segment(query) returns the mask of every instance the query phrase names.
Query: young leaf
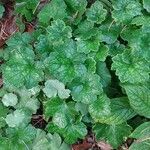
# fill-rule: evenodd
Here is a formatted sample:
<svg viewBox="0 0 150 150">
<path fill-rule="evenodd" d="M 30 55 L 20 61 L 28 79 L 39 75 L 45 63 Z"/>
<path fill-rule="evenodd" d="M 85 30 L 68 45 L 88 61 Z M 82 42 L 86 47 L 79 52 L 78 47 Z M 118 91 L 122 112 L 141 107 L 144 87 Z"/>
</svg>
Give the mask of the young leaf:
<svg viewBox="0 0 150 150">
<path fill-rule="evenodd" d="M 96 134 L 96 137 L 97 141 L 100 140 L 104 140 L 110 144 L 115 149 L 117 149 L 120 144 L 122 144 L 129 135 L 131 133 L 131 129 L 132 129 L 130 126 L 125 123 L 118 125 L 114 125 L 98 124 L 94 125 L 93 129 L 95 134 Z"/>
<path fill-rule="evenodd" d="M 43 89 L 44 94 L 45 93 L 48 98 L 55 97 L 57 96 L 58 93 L 58 95 L 61 99 L 65 99 L 69 97 L 70 96 L 70 92 L 72 92 L 68 89 L 65 89 L 65 85 L 61 82 L 60 82 L 57 80 L 47 80 L 45 83 L 45 87 Z"/>
</svg>

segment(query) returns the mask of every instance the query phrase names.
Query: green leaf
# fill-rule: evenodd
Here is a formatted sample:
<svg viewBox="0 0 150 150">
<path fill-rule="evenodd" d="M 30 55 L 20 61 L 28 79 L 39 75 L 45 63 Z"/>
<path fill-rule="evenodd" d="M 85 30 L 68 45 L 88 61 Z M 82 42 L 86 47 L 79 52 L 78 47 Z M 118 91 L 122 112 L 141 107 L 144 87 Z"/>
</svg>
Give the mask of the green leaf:
<svg viewBox="0 0 150 150">
<path fill-rule="evenodd" d="M 74 120 L 74 116 L 76 113 L 74 107 L 74 103 L 73 106 L 68 104 L 69 103 L 66 103 L 62 100 L 56 97 L 56 98 L 51 99 L 46 102 L 45 101 L 44 108 L 44 113 L 47 118 L 49 117 L 53 117 L 52 118 L 53 123 L 59 127 L 60 128 L 65 128 L 68 124 Z"/>
<path fill-rule="evenodd" d="M 93 73 L 97 72 L 96 71 L 96 62 L 94 58 L 90 57 L 85 61 L 85 65 L 88 71 L 88 72 Z"/>
<path fill-rule="evenodd" d="M 66 8 L 67 7 L 64 1 L 65 0 L 52 0 L 51 2 L 44 6 L 44 8 L 39 12 L 38 17 L 40 22 L 46 24 L 48 24 L 51 18 L 54 20 L 61 19 L 65 19 L 67 17 Z M 60 6 L 61 4 L 61 8 Z"/>
<path fill-rule="evenodd" d="M 36 137 L 35 138 L 32 145 L 32 149 L 35 150 L 44 150 L 42 149 L 47 150 L 48 150 L 50 146 L 49 141 L 47 137 L 46 132 L 42 131 L 44 130 L 37 129 Z"/>
<path fill-rule="evenodd" d="M 6 131 L 7 140 L 6 143 L 7 146 L 6 146 L 8 150 L 14 149 L 18 150 L 18 149 L 22 150 L 26 149 L 30 149 L 30 145 L 32 144 L 32 140 L 35 138 L 36 134 L 36 130 L 33 126 L 29 125 L 27 126 L 22 126 L 15 128 L 8 128 Z"/>
<path fill-rule="evenodd" d="M 53 133 L 56 132 L 63 136 L 64 137 L 64 141 L 69 144 L 71 144 L 75 143 L 78 139 L 78 138 L 82 139 L 86 136 L 87 132 L 86 127 L 82 122 L 76 122 L 78 123 L 70 124 L 65 128 L 60 128 L 50 123 L 49 123 L 47 127 L 48 131 Z"/>
<path fill-rule="evenodd" d="M 33 17 L 38 5 L 39 5 L 39 0 L 31 0 L 33 1 L 29 0 L 24 1 L 26 0 L 17 0 L 16 2 L 15 9 L 16 13 L 20 13 L 21 15 L 25 16 L 25 18 L 29 21 L 31 21 Z"/>
<path fill-rule="evenodd" d="M 150 1 L 148 0 L 143 0 L 143 6 L 150 14 Z"/>
<path fill-rule="evenodd" d="M 80 38 L 84 40 L 90 39 L 92 37 L 98 34 L 98 28 L 96 28 L 94 27 L 94 23 L 90 21 L 86 20 L 82 21 L 81 21 L 74 33 L 77 38 Z"/>
<path fill-rule="evenodd" d="M 92 6 L 88 9 L 86 13 L 87 19 L 88 20 L 98 24 L 101 24 L 102 21 L 104 21 L 107 14 L 107 12 L 103 7 L 102 3 L 100 1 L 96 1 L 93 5 L 92 3 Z"/>
<path fill-rule="evenodd" d="M 61 82 L 60 82 L 57 80 L 47 80 L 45 83 L 45 87 L 43 89 L 44 94 L 45 93 L 48 98 L 55 97 L 57 96 L 58 93 L 58 95 L 61 99 L 65 99 L 69 97 L 70 96 L 70 92 L 72 92 L 68 89 L 65 89 L 65 85 Z"/>
<path fill-rule="evenodd" d="M 0 103 L 0 128 L 5 126 L 6 122 L 5 121 L 5 117 L 7 116 L 8 110 L 7 108 L 3 106 L 1 102 Z"/>
<path fill-rule="evenodd" d="M 105 61 L 107 56 L 108 56 L 108 53 L 109 49 L 106 45 L 105 46 L 102 42 L 99 48 L 98 53 L 97 51 L 95 58 L 96 56 L 96 60 L 101 61 Z"/>
<path fill-rule="evenodd" d="M 37 54 L 37 57 L 41 58 L 39 59 L 44 59 L 48 56 L 51 51 L 52 48 L 51 47 L 52 44 L 49 43 L 47 37 L 47 36 L 41 34 L 38 38 L 34 45 L 35 46 L 35 50 Z"/>
<path fill-rule="evenodd" d="M 127 0 L 117 0 L 113 1 L 113 6 L 114 10 L 112 12 L 112 16 L 116 22 L 125 23 L 127 23 L 136 16 L 141 15 L 141 12 L 142 8 L 140 2 L 136 0 L 131 0 L 133 1 Z"/>
<path fill-rule="evenodd" d="M 121 82 L 138 83 L 140 83 L 145 82 L 149 80 L 149 74 L 150 70 L 149 66 L 146 62 L 146 61 L 139 57 L 134 56 L 129 50 L 125 50 L 124 53 L 116 55 L 113 59 L 112 69 L 115 70 L 116 70 L 116 75 L 118 75 Z"/>
<path fill-rule="evenodd" d="M 124 87 L 129 98 L 130 102 L 130 104 L 135 111 L 139 114 L 148 118 L 150 118 L 150 111 L 149 106 L 150 108 L 150 93 L 149 86 L 143 85 L 125 85 Z"/>
<path fill-rule="evenodd" d="M 2 18 L 3 14 L 5 10 L 5 9 L 0 3 L 0 18 Z"/>
<path fill-rule="evenodd" d="M 60 134 L 54 133 L 52 136 L 49 132 L 48 137 L 50 141 L 49 145 L 50 143 L 50 147 L 48 148 L 55 150 L 59 150 L 57 149 L 62 150 L 70 150 L 70 146 L 66 144 L 66 143 L 62 141 L 61 137 L 58 135 Z"/>
<path fill-rule="evenodd" d="M 102 85 L 101 85 L 99 76 L 96 74 L 86 74 L 85 76 L 79 79 L 76 80 L 78 81 L 73 81 L 76 83 L 73 83 L 71 87 L 72 91 L 71 94 L 73 98 L 73 100 L 87 104 L 91 103 L 97 99 L 97 96 L 101 94 L 102 92 Z"/>
<path fill-rule="evenodd" d="M 50 53 L 49 57 L 46 58 L 44 62 L 44 63 L 46 67 L 46 68 L 51 76 L 59 80 L 64 83 L 69 82 L 70 82 L 74 79 L 76 75 L 74 67 L 76 67 L 73 64 L 71 59 L 66 58 L 66 56 L 56 52 L 51 52 L 53 53 Z"/>
<path fill-rule="evenodd" d="M 79 54 L 77 51 L 75 43 L 73 40 L 69 40 L 64 43 L 64 44 L 60 46 L 60 45 L 55 46 L 55 52 L 50 53 L 49 57 L 46 58 L 44 62 L 46 69 L 46 71 L 51 75 L 49 76 L 53 77 L 66 84 L 67 82 L 71 82 L 75 77 L 79 77 L 86 73 L 87 70 L 84 64 L 83 64 L 86 59 L 86 55 L 84 54 Z"/>
<path fill-rule="evenodd" d="M 92 102 L 89 106 L 89 112 L 92 118 L 97 121 L 102 118 L 106 118 L 107 116 L 111 114 L 110 101 L 110 100 L 105 94 L 101 94 L 98 98 L 98 99 Z"/>
<path fill-rule="evenodd" d="M 47 29 L 47 36 L 50 43 L 51 41 L 53 45 L 59 45 L 63 44 L 66 40 L 72 37 L 72 30 L 70 26 L 66 26 L 64 21 L 63 21 L 59 19 L 54 21 L 51 23 L 51 26 L 48 26 Z"/>
<path fill-rule="evenodd" d="M 147 26 L 148 28 L 150 21 L 150 17 L 149 16 L 141 15 L 136 17 L 132 20 L 132 22 L 130 23 L 135 24 L 138 26 L 142 25 L 143 26 Z"/>
<path fill-rule="evenodd" d="M 130 126 L 125 123 L 123 124 L 117 125 L 115 125 L 111 124 L 113 125 L 100 124 L 96 124 L 93 128 L 94 132 L 96 135 L 96 139 L 99 140 L 104 140 L 110 144 L 115 149 L 117 149 L 120 145 L 121 144 L 124 142 L 131 132 L 131 128 L 132 129 Z"/>
<path fill-rule="evenodd" d="M 15 106 L 17 104 L 18 100 L 17 96 L 16 95 L 12 93 L 7 93 L 9 94 L 5 94 L 2 99 L 2 101 L 4 105 L 4 106 L 8 107 L 9 106 Z"/>
<path fill-rule="evenodd" d="M 97 72 L 96 70 L 97 73 L 100 77 L 101 85 L 102 83 L 103 87 L 108 87 L 106 86 L 110 85 L 111 81 L 111 76 L 109 70 L 108 70 L 105 62 L 100 62 L 100 60 L 97 64 Z"/>
<path fill-rule="evenodd" d="M 105 42 L 108 44 L 112 44 L 116 41 L 117 41 L 118 36 L 122 29 L 123 28 L 122 25 L 115 23 L 114 20 L 113 20 L 110 18 L 108 19 L 102 24 L 100 26 L 98 29 L 98 36 L 100 40 L 100 41 Z"/>
<path fill-rule="evenodd" d="M 35 86 L 37 86 L 38 82 L 42 81 L 43 79 L 44 74 L 41 68 L 41 65 L 36 61 L 34 61 L 35 57 L 35 55 L 32 46 L 29 44 L 31 40 L 31 36 L 30 35 L 26 33 L 22 34 L 21 33 L 17 33 L 11 38 L 7 41 L 8 49 L 9 60 L 2 66 L 2 71 L 4 82 L 4 86 L 11 88 L 19 88 L 23 86 L 26 86 L 27 88 L 31 88 Z"/>
<path fill-rule="evenodd" d="M 27 124 L 30 120 L 31 119 L 29 115 L 28 117 L 28 114 L 25 114 L 25 112 L 21 110 L 16 110 L 12 113 L 7 115 L 5 120 L 9 127 L 18 127 L 22 124 Z"/>
<path fill-rule="evenodd" d="M 142 124 L 136 128 L 130 136 L 132 138 L 136 138 L 136 139 L 132 144 L 129 149 L 130 150 L 139 150 L 143 149 L 147 150 L 150 149 L 150 122 L 146 122 Z"/>
<path fill-rule="evenodd" d="M 128 99 L 125 97 L 123 97 L 111 99 L 111 101 L 106 97 L 100 97 L 99 104 L 98 106 L 104 106 L 101 104 L 105 103 L 104 107 L 105 106 L 108 106 L 104 109 L 103 107 L 98 109 L 96 106 L 96 101 L 92 106 L 94 107 L 90 108 L 92 107 L 90 105 L 89 110 L 92 109 L 93 112 L 91 112 L 91 115 L 96 122 L 104 123 L 112 125 L 110 124 L 121 124 L 130 119 L 134 117 L 136 114 L 132 108 L 130 107 Z M 107 111 L 107 109 L 110 110 L 110 113 L 106 114 L 107 115 L 102 115 L 106 108 Z M 108 101 L 109 103 L 109 101 L 112 103 L 108 104 L 110 103 L 107 104 L 106 102 Z M 96 113 L 97 109 L 99 110 L 97 114 L 93 114 Z M 103 98 L 103 102 L 102 100 Z M 95 106 L 94 105 L 95 103 Z M 95 108 L 95 111 L 94 109 Z"/>
<path fill-rule="evenodd" d="M 86 40 L 86 41 L 79 38 L 77 40 L 77 50 L 78 52 L 88 54 L 89 52 L 93 51 L 95 51 L 93 52 L 98 51 L 100 43 L 99 44 L 99 40 Z"/>
<path fill-rule="evenodd" d="M 146 29 L 149 29 L 148 25 L 149 23 L 145 26 L 145 30 L 144 31 L 144 26 L 142 29 L 138 29 L 131 27 L 127 28 L 123 31 L 121 35 L 123 39 L 128 41 L 130 47 L 131 47 L 134 54 L 135 55 L 138 57 L 144 58 L 145 60 L 149 61 L 150 57 L 150 53 L 149 48 L 150 39 L 149 37 L 150 31 Z M 148 20 L 145 21 L 148 22 Z"/>
<path fill-rule="evenodd" d="M 81 0 L 83 1 L 77 0 L 65 0 L 65 1 L 68 6 L 69 8 L 70 6 L 70 11 L 77 12 L 81 13 L 81 14 L 86 10 L 87 2 L 86 0 Z"/>
</svg>

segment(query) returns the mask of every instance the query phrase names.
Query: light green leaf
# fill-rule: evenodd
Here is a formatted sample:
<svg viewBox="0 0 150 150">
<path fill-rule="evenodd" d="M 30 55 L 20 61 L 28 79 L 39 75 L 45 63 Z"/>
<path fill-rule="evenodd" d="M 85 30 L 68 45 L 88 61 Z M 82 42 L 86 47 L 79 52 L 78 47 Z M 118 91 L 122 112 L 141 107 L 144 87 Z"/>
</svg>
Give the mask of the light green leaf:
<svg viewBox="0 0 150 150">
<path fill-rule="evenodd" d="M 150 1 L 148 0 L 143 0 L 143 6 L 149 13 L 150 11 Z"/>
<path fill-rule="evenodd" d="M 140 83 L 145 82 L 149 80 L 149 74 L 150 70 L 149 66 L 146 62 L 146 61 L 139 57 L 134 56 L 129 50 L 125 50 L 124 53 L 116 55 L 113 59 L 112 69 L 117 71 L 116 72 L 116 73 L 119 77 L 120 81 L 124 83 L 124 82 L 135 83 Z"/>
<path fill-rule="evenodd" d="M 17 93 L 19 96 L 19 103 L 14 107 L 17 109 L 22 109 L 26 111 L 27 111 L 27 110 L 31 112 L 29 113 L 35 114 L 37 110 L 40 106 L 40 103 L 37 98 L 36 98 L 32 95 L 36 94 L 34 90 L 34 93 L 32 88 L 32 90 L 30 89 L 28 90 L 24 88 L 23 88 L 19 90 L 18 89 Z"/>
<path fill-rule="evenodd" d="M 114 10 L 112 12 L 112 16 L 116 22 L 125 23 L 127 23 L 136 16 L 141 15 L 141 12 L 142 8 L 140 2 L 136 0 L 131 0 L 133 1 L 127 0 L 117 0 L 113 1 L 113 6 Z"/>
<path fill-rule="evenodd" d="M 18 127 L 22 124 L 25 124 L 30 121 L 30 116 L 27 116 L 24 111 L 20 110 L 16 110 L 12 113 L 7 115 L 5 120 L 9 127 Z"/>
<path fill-rule="evenodd" d="M 70 92 L 72 92 L 68 89 L 65 89 L 65 85 L 61 82 L 57 80 L 47 80 L 45 83 L 45 87 L 43 88 L 43 92 L 45 93 L 48 98 L 55 97 L 57 96 L 58 93 L 58 95 L 61 99 L 65 99 L 69 97 L 70 96 Z"/>
<path fill-rule="evenodd" d="M 51 2 L 44 6 L 44 8 L 39 12 L 38 17 L 40 22 L 46 24 L 48 24 L 49 23 L 51 18 L 53 18 L 53 20 L 59 19 L 63 19 L 67 17 L 66 8 L 67 7 L 64 1 L 65 0 L 52 0 Z M 61 8 L 60 6 L 61 4 Z"/>
<path fill-rule="evenodd" d="M 73 100 L 87 104 L 91 103 L 97 99 L 97 96 L 101 94 L 102 92 L 102 85 L 101 85 L 99 76 L 96 74 L 86 74 L 86 75 L 79 79 L 78 78 L 76 82 L 75 80 L 75 84 L 74 82 L 71 87 L 72 90 L 71 94 L 73 98 Z"/>
<path fill-rule="evenodd" d="M 5 94 L 2 99 L 3 104 L 7 107 L 10 106 L 15 106 L 17 104 L 18 100 L 17 96 L 16 95 L 12 93 L 7 93 L 9 94 Z"/>
<path fill-rule="evenodd" d="M 51 23 L 51 26 L 48 26 L 47 29 L 47 36 L 50 43 L 51 41 L 53 45 L 59 45 L 63 44 L 66 40 L 72 37 L 72 30 L 70 26 L 66 26 L 64 21 L 63 21 L 59 19 L 54 21 Z"/>
<path fill-rule="evenodd" d="M 132 138 L 136 138 L 136 139 L 132 144 L 129 149 L 130 150 L 139 150 L 143 149 L 146 150 L 150 149 L 150 122 L 146 122 L 142 124 L 136 128 L 130 136 Z"/>
<path fill-rule="evenodd" d="M 150 108 L 149 110 L 150 104 L 150 93 L 149 86 L 143 85 L 125 85 L 124 87 L 129 98 L 130 102 L 130 104 L 135 111 L 141 115 L 146 117 L 149 118 L 150 118 Z"/>
<path fill-rule="evenodd" d="M 111 124 L 113 125 L 100 124 L 96 124 L 93 128 L 94 132 L 96 135 L 96 139 L 99 140 L 104 140 L 110 144 L 115 149 L 119 148 L 117 147 L 119 146 L 124 142 L 131 132 L 131 128 L 132 129 L 130 126 L 125 123 L 123 124 L 117 125 L 115 125 Z"/>
<path fill-rule="evenodd" d="M 88 20 L 93 22 L 99 24 L 103 21 L 104 21 L 107 14 L 107 12 L 103 7 L 102 3 L 101 2 L 97 0 L 93 5 L 92 3 L 92 6 L 88 9 L 86 13 L 87 19 Z"/>
</svg>

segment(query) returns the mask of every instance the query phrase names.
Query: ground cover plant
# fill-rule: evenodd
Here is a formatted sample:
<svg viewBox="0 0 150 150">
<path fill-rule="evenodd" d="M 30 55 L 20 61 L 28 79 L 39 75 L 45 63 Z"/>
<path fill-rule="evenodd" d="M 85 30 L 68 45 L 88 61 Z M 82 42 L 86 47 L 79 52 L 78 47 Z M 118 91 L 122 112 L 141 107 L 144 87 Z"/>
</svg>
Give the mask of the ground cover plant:
<svg viewBox="0 0 150 150">
<path fill-rule="evenodd" d="M 150 0 L 40 0 L 14 0 L 7 1 L 3 0 L 0 4 L 0 22 L 1 26 L 0 39 L 0 72 L 1 76 L 0 101 L 0 150 L 94 150 L 98 149 L 105 150 L 117 149 L 142 150 L 150 150 L 150 82 L 149 78 L 150 70 Z"/>
</svg>

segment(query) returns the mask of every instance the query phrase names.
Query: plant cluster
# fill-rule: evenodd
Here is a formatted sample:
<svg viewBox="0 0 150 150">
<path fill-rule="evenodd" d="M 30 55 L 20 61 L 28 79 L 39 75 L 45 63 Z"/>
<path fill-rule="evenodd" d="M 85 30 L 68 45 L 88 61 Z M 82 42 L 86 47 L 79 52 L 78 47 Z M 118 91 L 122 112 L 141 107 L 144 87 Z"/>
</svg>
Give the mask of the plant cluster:
<svg viewBox="0 0 150 150">
<path fill-rule="evenodd" d="M 107 142 L 116 150 L 127 138 L 134 138 L 135 140 L 129 148 L 131 150 L 150 150 L 150 82 L 149 78 L 150 70 L 150 0 L 95 0 L 92 3 L 86 0 L 51 0 L 41 9 L 39 0 L 16 0 L 14 14 L 20 18 L 20 32 L 16 33 L 7 40 L 3 50 L 0 51 L 0 57 L 3 62 L 0 69 L 3 81 L 3 86 L 0 90 L 0 150 L 67 150 L 71 149 L 69 145 L 75 143 L 80 139 L 84 139 L 88 132 L 92 132 L 95 134 L 97 141 L 101 140 Z M 46 122 L 46 126 L 40 129 L 35 127 L 31 120 L 39 113 Z M 24 32 L 22 20 L 30 21 L 35 20 L 36 24 L 35 29 L 32 33 Z M 0 6 L 0 17 L 2 17 L 5 10 L 2 3 Z"/>
</svg>

